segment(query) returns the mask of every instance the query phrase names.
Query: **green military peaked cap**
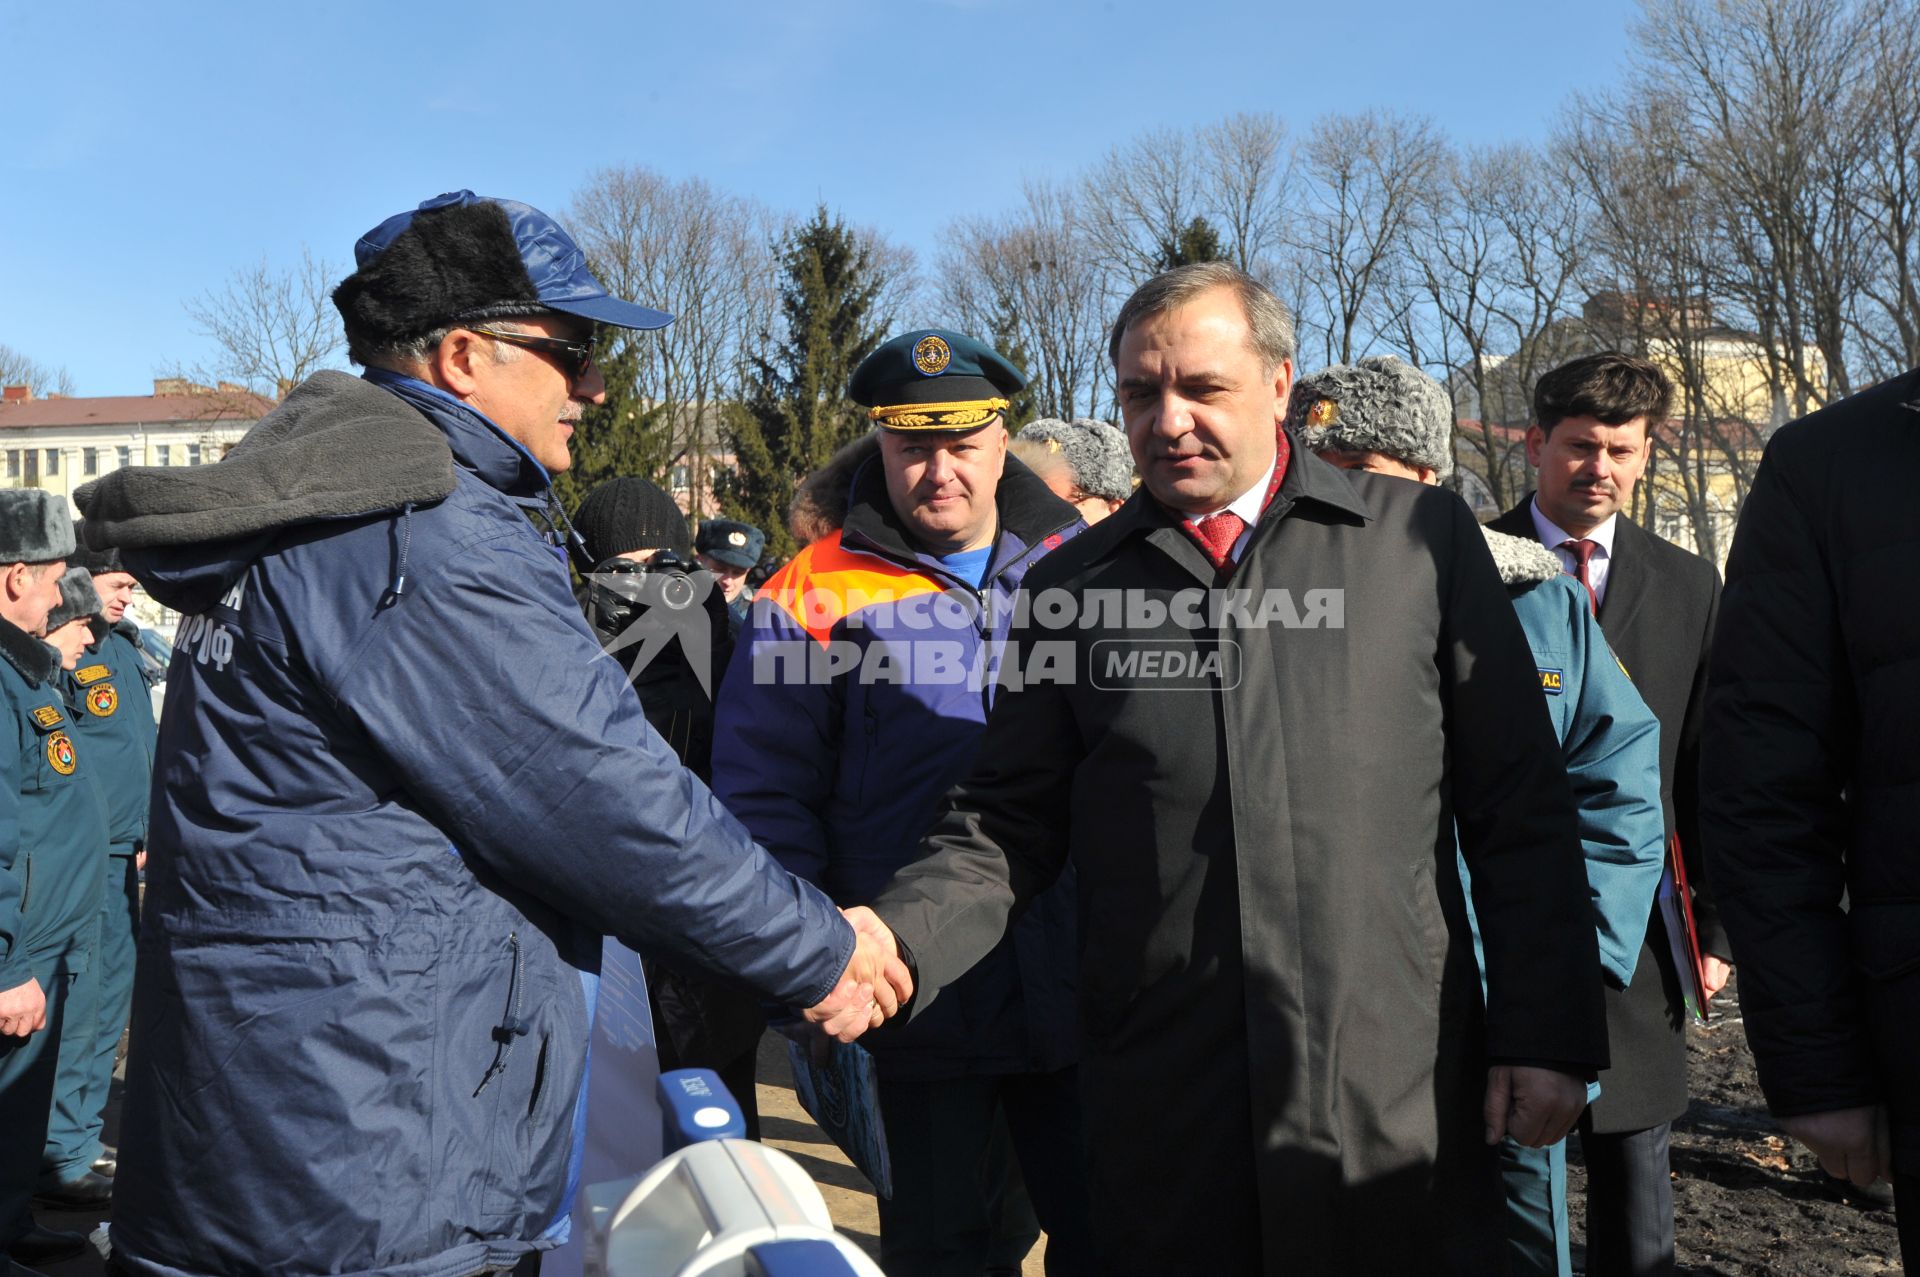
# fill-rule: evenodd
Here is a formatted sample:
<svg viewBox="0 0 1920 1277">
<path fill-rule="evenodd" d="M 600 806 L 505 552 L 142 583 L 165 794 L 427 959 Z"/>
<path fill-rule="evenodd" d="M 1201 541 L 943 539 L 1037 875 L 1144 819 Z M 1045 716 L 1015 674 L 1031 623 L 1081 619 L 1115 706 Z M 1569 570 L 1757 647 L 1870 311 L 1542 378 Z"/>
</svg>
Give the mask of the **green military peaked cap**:
<svg viewBox="0 0 1920 1277">
<path fill-rule="evenodd" d="M 890 339 L 867 357 L 853 373 L 847 392 L 855 402 L 869 409 L 869 417 L 883 429 L 908 432 L 969 430 L 988 424 L 1027 383 L 1022 373 L 1000 353 L 976 339 L 947 330 L 921 329 Z"/>
</svg>

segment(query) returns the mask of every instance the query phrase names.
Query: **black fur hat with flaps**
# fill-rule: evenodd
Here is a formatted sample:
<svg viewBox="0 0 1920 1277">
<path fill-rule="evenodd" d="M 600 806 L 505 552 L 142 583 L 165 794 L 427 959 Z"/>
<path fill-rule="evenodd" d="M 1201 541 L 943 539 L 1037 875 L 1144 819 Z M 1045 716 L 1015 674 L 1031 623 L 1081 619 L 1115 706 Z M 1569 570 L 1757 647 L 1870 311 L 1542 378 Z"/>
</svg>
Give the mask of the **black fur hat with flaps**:
<svg viewBox="0 0 1920 1277">
<path fill-rule="evenodd" d="M 0 489 L 0 564 L 17 563 L 37 564 L 68 558 L 75 550 L 74 530 L 65 500 L 41 489 Z"/>
</svg>

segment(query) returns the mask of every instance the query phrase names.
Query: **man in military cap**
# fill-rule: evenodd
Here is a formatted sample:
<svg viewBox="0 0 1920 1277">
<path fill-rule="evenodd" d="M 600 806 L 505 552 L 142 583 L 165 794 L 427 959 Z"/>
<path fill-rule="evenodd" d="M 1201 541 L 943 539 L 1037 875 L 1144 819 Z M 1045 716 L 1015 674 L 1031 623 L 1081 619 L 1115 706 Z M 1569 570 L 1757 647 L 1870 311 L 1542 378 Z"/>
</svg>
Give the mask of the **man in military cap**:
<svg viewBox="0 0 1920 1277">
<path fill-rule="evenodd" d="M 85 1244 L 80 1235 L 53 1232 L 34 1225 L 30 1202 L 46 1139 L 67 992 L 85 964 L 99 906 L 100 864 L 107 838 L 105 814 L 61 689 L 60 657 L 37 636 L 62 602 L 61 578 L 75 543 L 63 500 L 37 489 L 0 490 L 0 703 L 6 715 L 0 730 L 0 1266 L 9 1258 L 18 1267 L 76 1252 Z"/>
<path fill-rule="evenodd" d="M 737 625 L 744 623 L 751 596 L 746 587 L 747 574 L 758 564 L 765 547 L 765 533 L 753 525 L 734 520 L 714 519 L 701 522 L 696 541 L 696 553 L 699 564 L 714 574 Z"/>
<path fill-rule="evenodd" d="M 950 330 L 919 330 L 887 341 L 855 370 L 848 392 L 879 427 L 878 450 L 851 474 L 841 525 L 806 547 L 760 590 L 720 697 L 714 756 L 715 792 L 779 861 L 844 905 L 862 904 L 913 856 L 943 793 L 967 771 L 998 689 L 994 676 L 1020 585 L 1033 563 L 1085 525 L 1009 452 L 1002 414 L 1024 379 L 998 351 Z M 993 1234 L 1001 1167 L 981 1171 L 1002 1114 L 1048 1244 L 1049 1273 L 1082 1272 L 1086 1224 L 1074 1066 L 1078 1056 L 1071 883 L 1041 898 L 988 956 L 909 1029 L 871 1037 L 894 1180 L 893 1198 L 879 1202 L 882 1264 L 893 1277 L 982 1273 L 997 1247 Z"/>
<path fill-rule="evenodd" d="M 786 873 L 744 835 L 650 729 L 619 665 L 605 659 L 568 589 L 564 517 L 550 489 L 584 409 L 605 395 L 592 344 L 596 324 L 657 329 L 671 317 L 606 294 L 567 232 L 536 208 L 461 190 L 384 220 L 355 245 L 357 269 L 333 294 L 360 377 L 326 370 L 300 384 L 215 467 L 121 469 L 77 492 L 91 546 L 114 546 L 153 598 L 183 612 L 151 812 L 156 855 L 148 877 L 113 1233 L 115 1265 L 146 1276 L 275 1271 L 427 1277 L 532 1269 L 566 1234 L 583 1131 L 583 1088 L 603 934 L 700 962 L 850 1038 L 911 989 L 873 931 L 857 933 L 820 892 Z"/>
<path fill-rule="evenodd" d="M 1073 504 L 1090 526 L 1117 511 L 1132 494 L 1136 481 L 1133 461 L 1125 433 L 1109 423 L 1089 418 L 1072 419 L 1040 418 L 1023 427 L 1012 441 L 1014 452 L 1061 498 Z"/>
<path fill-rule="evenodd" d="M 135 584 L 114 550 L 94 552 L 79 545 L 70 578 L 83 573 L 93 593 L 93 606 L 75 616 L 87 626 L 85 650 L 67 680 L 74 727 L 108 813 L 108 844 L 101 849 L 102 885 L 99 929 L 84 973 L 76 979 L 62 1031 L 57 1078 L 41 1177 L 41 1200 L 88 1207 L 106 1201 L 117 1162 L 102 1146 L 104 1113 L 117 1052 L 131 1006 L 138 907 L 138 861 L 143 858 L 157 729 L 136 627 L 125 615 Z"/>
</svg>

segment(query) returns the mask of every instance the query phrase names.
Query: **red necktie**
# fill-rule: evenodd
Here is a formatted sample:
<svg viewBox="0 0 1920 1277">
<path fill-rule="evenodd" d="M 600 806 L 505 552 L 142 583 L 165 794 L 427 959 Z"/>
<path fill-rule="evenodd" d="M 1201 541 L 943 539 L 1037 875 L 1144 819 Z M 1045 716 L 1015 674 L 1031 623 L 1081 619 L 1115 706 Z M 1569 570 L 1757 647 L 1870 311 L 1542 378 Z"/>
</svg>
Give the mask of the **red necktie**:
<svg viewBox="0 0 1920 1277">
<path fill-rule="evenodd" d="M 1216 569 L 1224 569 L 1232 563 L 1232 550 L 1248 524 L 1238 515 L 1227 509 L 1192 522 L 1190 526 L 1195 537 Z"/>
<path fill-rule="evenodd" d="M 1590 576 L 1590 562 L 1599 545 L 1590 538 L 1564 541 L 1559 547 L 1571 553 L 1577 559 L 1577 566 L 1572 573 L 1588 593 L 1592 613 L 1597 616 L 1598 601 Z"/>
</svg>

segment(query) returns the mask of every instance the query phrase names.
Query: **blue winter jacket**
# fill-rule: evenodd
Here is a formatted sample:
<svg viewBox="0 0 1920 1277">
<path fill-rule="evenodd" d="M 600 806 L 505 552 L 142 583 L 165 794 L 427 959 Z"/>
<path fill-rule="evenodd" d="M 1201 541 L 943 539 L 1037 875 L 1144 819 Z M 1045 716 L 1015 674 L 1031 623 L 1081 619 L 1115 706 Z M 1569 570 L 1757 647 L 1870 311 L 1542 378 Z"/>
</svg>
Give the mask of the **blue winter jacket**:
<svg viewBox="0 0 1920 1277">
<path fill-rule="evenodd" d="M 854 473 L 842 528 L 805 548 L 761 589 L 715 707 L 714 791 L 781 863 L 846 905 L 869 902 L 918 851 L 945 794 L 971 768 L 998 685 L 996 674 L 1020 586 L 1033 562 L 1086 525 L 1022 464 L 1010 456 L 996 494 L 1000 531 L 979 589 L 912 543 L 887 497 L 882 462 L 875 456 Z M 910 1023 L 893 1023 L 864 1039 L 888 1077 L 935 1078 L 977 1073 L 1050 1072 L 1075 1063 L 1078 1053 L 1074 887 L 1071 871 L 1034 903 L 990 955 Z"/>
<path fill-rule="evenodd" d="M 603 658 L 571 595 L 563 565 L 530 520 L 547 506 L 547 477 L 529 455 L 478 413 L 409 378 L 322 373 L 300 386 L 215 467 L 121 470 L 79 492 L 90 543 L 123 546 L 125 564 L 157 600 L 182 611 L 160 736 L 114 1225 L 115 1260 L 137 1274 L 381 1274 L 452 1277 L 503 1266 L 552 1243 L 567 1209 L 590 1022 L 589 987 L 603 932 L 728 973 L 776 1001 L 805 1006 L 828 995 L 853 950 L 853 934 L 822 894 L 779 869 L 651 731 L 618 663 Z"/>
<path fill-rule="evenodd" d="M 1664 823 L 1660 801 L 1659 725 L 1605 639 L 1582 586 L 1564 572 L 1559 560 L 1539 543 L 1483 529 L 1536 661 L 1543 693 L 1560 741 L 1575 799 L 1603 974 L 1622 989 L 1632 979 L 1664 862 Z"/>
</svg>

